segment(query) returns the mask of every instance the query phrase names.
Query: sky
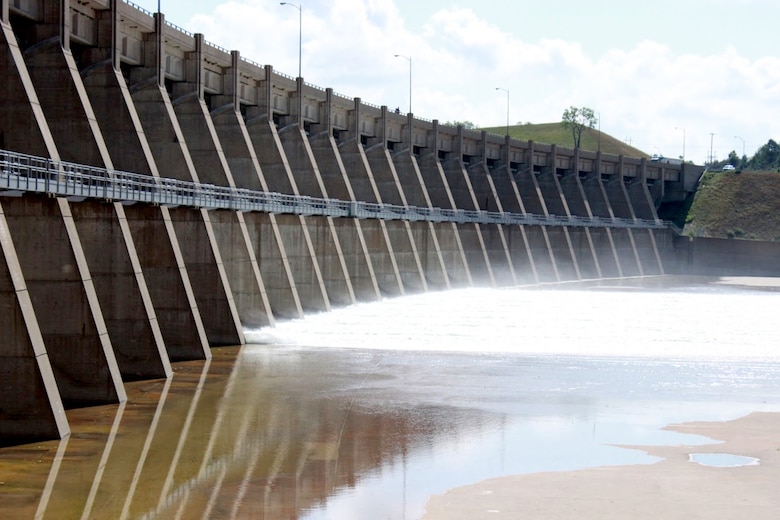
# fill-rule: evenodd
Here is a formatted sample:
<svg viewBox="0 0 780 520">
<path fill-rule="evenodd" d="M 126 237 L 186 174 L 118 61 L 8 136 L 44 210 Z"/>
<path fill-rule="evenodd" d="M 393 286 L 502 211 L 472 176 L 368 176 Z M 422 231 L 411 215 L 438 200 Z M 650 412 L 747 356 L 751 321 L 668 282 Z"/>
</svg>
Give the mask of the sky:
<svg viewBox="0 0 780 520">
<path fill-rule="evenodd" d="M 445 123 L 469 121 L 480 127 L 560 121 L 564 110 L 571 106 L 592 108 L 599 119 L 599 129 L 649 154 L 680 157 L 702 164 L 710 157 L 723 161 L 731 151 L 750 156 L 770 139 L 780 141 L 780 3 L 776 0 L 655 0 L 651 3 L 622 0 L 372 0 L 298 0 L 287 6 L 275 0 L 159 0 L 167 21 L 194 33 L 203 33 L 206 40 L 292 76 L 298 76 L 299 13 L 303 79 L 307 82 L 368 103 L 412 112 L 418 117 Z M 156 12 L 156 0 L 133 0 L 138 6 Z"/>
</svg>

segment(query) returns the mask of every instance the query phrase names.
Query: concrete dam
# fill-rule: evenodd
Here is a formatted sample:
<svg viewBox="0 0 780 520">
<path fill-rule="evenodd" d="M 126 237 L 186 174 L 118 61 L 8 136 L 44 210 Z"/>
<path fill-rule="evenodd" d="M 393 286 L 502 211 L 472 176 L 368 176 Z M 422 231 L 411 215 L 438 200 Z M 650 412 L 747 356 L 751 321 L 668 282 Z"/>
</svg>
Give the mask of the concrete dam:
<svg viewBox="0 0 780 520">
<path fill-rule="evenodd" d="M 64 409 L 125 401 L 124 382 L 172 376 L 171 362 L 210 358 L 210 346 L 245 344 L 243 330 L 363 301 L 465 286 L 500 286 L 687 272 L 693 253 L 687 241 L 656 215 L 661 201 L 679 201 L 694 189 L 702 168 L 521 141 L 401 114 L 306 83 L 213 44 L 166 21 L 164 16 L 121 0 L 1 0 L 0 70 L 3 96 L 0 117 L 0 445 L 59 438 L 70 434 Z"/>
</svg>

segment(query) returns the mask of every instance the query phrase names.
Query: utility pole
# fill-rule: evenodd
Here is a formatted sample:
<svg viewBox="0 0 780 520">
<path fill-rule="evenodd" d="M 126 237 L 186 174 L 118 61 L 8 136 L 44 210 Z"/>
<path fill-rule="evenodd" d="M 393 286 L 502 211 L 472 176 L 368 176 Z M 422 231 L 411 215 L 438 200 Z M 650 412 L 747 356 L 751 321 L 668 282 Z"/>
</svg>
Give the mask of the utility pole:
<svg viewBox="0 0 780 520">
<path fill-rule="evenodd" d="M 495 90 L 500 90 L 505 92 L 506 94 L 506 136 L 509 136 L 509 89 L 500 87 L 496 87 Z"/>
<path fill-rule="evenodd" d="M 713 157 L 713 138 L 715 134 L 715 133 L 710 132 L 711 139 L 710 154 L 709 159 L 709 163 L 711 166 L 714 160 Z"/>
<path fill-rule="evenodd" d="M 299 11 L 299 40 L 298 73 L 298 77 L 301 78 L 302 76 L 301 66 L 302 60 L 302 6 L 291 2 L 280 2 L 280 5 L 284 5 L 291 6 L 295 8 Z"/>
<path fill-rule="evenodd" d="M 412 57 L 400 54 L 395 54 L 394 57 L 400 57 L 408 60 L 409 64 L 409 108 L 408 113 L 411 114 L 412 112 Z"/>
<path fill-rule="evenodd" d="M 739 136 L 735 136 L 735 139 L 739 139 L 742 143 L 742 157 L 745 157 L 745 142 L 743 138 Z"/>
<path fill-rule="evenodd" d="M 675 127 L 675 129 L 684 131 L 683 132 L 683 139 L 682 152 L 681 159 L 684 164 L 685 161 L 685 155 L 686 135 L 686 130 L 685 128 Z"/>
</svg>

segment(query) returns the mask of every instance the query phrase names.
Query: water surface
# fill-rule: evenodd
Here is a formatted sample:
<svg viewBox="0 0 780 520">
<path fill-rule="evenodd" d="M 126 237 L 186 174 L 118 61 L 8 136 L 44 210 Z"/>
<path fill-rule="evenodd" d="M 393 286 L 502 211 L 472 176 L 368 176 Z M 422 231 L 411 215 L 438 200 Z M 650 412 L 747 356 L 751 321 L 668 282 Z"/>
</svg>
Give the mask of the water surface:
<svg viewBox="0 0 780 520">
<path fill-rule="evenodd" d="M 419 295 L 360 305 L 277 325 L 274 329 L 246 332 L 253 345 L 215 349 L 211 362 L 177 363 L 172 380 L 130 383 L 128 404 L 69 411 L 74 433 L 70 439 L 0 450 L 0 509 L 31 519 L 37 512 L 52 518 L 301 518 L 310 519 L 419 518 L 428 497 L 454 487 L 501 475 L 623 464 L 651 464 L 658 459 L 617 445 L 706 445 L 713 440 L 660 429 L 671 422 L 732 419 L 755 410 L 780 410 L 780 358 L 773 321 L 780 293 L 733 280 L 728 284 L 657 277 L 579 288 L 469 289 Z"/>
</svg>

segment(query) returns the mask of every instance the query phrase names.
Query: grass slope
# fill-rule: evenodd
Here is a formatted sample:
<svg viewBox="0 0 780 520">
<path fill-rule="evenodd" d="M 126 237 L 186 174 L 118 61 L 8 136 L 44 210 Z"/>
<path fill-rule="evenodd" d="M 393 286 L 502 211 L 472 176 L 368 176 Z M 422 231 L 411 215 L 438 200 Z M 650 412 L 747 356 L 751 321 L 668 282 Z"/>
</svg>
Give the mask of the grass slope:
<svg viewBox="0 0 780 520">
<path fill-rule="evenodd" d="M 532 140 L 539 143 L 552 144 L 571 149 L 574 143 L 571 130 L 564 128 L 561 122 L 555 123 L 533 124 L 509 126 L 509 133 L 511 137 L 524 141 Z M 596 151 L 600 149 L 604 153 L 616 155 L 622 154 L 629 157 L 649 157 L 649 155 L 607 134 L 594 129 L 585 128 L 582 134 L 581 143 L 581 150 Z M 495 127 L 481 128 L 489 133 L 506 135 L 507 127 Z"/>
<path fill-rule="evenodd" d="M 686 219 L 684 235 L 723 238 L 740 238 L 773 241 L 780 241 L 780 174 L 764 172 L 706 172 L 702 178 Z"/>
</svg>

